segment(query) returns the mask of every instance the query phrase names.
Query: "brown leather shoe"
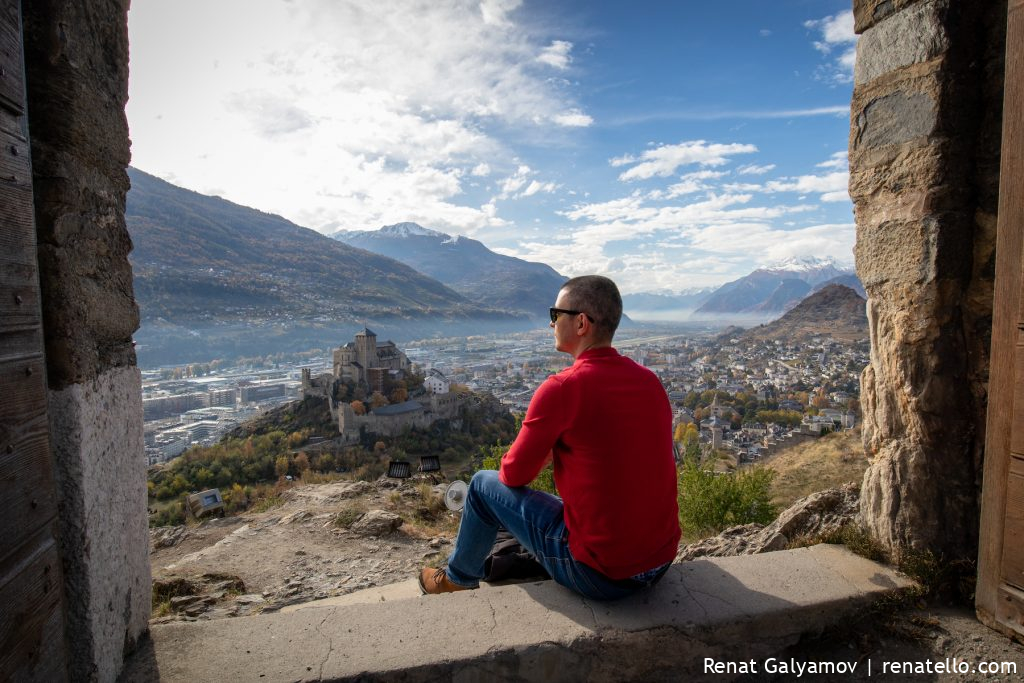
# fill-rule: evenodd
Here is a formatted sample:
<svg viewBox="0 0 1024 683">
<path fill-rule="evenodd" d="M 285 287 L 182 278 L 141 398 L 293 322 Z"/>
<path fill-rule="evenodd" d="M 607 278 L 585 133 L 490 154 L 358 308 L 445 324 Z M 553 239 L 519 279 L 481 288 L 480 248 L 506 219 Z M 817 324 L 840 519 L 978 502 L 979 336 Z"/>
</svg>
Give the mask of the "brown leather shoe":
<svg viewBox="0 0 1024 683">
<path fill-rule="evenodd" d="M 453 592 L 472 589 L 473 587 L 462 586 L 454 583 L 448 579 L 444 568 L 437 569 L 430 567 L 424 567 L 419 576 L 419 584 L 423 594 L 437 594 Z"/>
</svg>

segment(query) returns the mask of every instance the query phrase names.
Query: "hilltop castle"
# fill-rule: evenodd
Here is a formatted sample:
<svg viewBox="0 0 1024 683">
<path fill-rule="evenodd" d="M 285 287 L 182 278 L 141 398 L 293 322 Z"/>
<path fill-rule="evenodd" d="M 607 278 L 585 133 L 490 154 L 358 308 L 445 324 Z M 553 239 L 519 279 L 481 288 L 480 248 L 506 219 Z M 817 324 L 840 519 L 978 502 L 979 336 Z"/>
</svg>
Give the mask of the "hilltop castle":
<svg viewBox="0 0 1024 683">
<path fill-rule="evenodd" d="M 377 342 L 377 335 L 366 327 L 355 335 L 354 340 L 333 350 L 333 376 L 338 379 L 362 382 L 374 389 L 380 390 L 384 374 L 389 371 L 407 371 L 410 365 L 407 356 L 391 341 Z"/>
</svg>

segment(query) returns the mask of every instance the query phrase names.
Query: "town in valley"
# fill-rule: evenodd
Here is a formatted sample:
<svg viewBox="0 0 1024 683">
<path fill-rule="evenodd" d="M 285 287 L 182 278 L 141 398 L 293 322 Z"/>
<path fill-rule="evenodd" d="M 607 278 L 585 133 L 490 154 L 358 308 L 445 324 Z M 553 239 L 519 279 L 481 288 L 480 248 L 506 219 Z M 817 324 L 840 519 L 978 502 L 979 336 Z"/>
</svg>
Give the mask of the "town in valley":
<svg viewBox="0 0 1024 683">
<path fill-rule="evenodd" d="M 367 327 L 350 340 L 339 340 L 338 347 L 287 356 L 244 359 L 233 363 L 217 361 L 143 370 L 146 457 L 150 466 L 168 461 L 193 446 L 212 444 L 244 422 L 304 396 L 332 393 L 332 422 L 338 426 L 338 444 L 353 443 L 360 428 L 389 433 L 405 427 L 429 425 L 432 416 L 449 418 L 462 402 L 492 398 L 513 413 L 524 413 L 538 384 L 567 365 L 570 359 L 552 348 L 550 329 L 508 334 L 414 340 L 400 345 L 380 339 Z M 698 442 L 706 453 L 712 447 L 735 466 L 757 462 L 783 444 L 857 426 L 860 373 L 870 360 L 868 340 L 837 340 L 826 334 L 793 339 L 761 339 L 742 336 L 737 327 L 724 330 L 694 325 L 690 329 L 668 326 L 631 327 L 620 331 L 615 344 L 619 351 L 654 372 L 661 379 L 673 407 L 676 442 Z M 406 375 L 422 378 L 422 386 L 410 391 L 385 391 L 392 379 Z"/>
</svg>

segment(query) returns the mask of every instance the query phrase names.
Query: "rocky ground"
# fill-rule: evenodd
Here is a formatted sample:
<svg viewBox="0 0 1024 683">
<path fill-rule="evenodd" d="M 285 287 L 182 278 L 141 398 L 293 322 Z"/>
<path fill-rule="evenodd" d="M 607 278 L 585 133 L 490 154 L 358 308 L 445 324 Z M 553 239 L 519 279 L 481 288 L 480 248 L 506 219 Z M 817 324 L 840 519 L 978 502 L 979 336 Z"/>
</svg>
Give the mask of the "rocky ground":
<svg viewBox="0 0 1024 683">
<path fill-rule="evenodd" d="M 400 483 L 385 479 L 374 484 L 363 482 L 345 482 L 295 487 L 282 494 L 282 504 L 267 511 L 207 521 L 194 526 L 164 527 L 151 530 L 151 561 L 155 593 L 154 622 L 232 617 L 279 609 L 284 606 L 408 579 L 426 563 L 442 561 L 458 524 L 454 513 L 446 512 L 441 501 L 442 484 L 423 478 Z"/>
<path fill-rule="evenodd" d="M 152 529 L 152 570 L 157 594 L 153 622 L 226 618 L 276 610 L 289 605 L 410 579 L 425 564 L 442 563 L 457 529 L 457 516 L 445 510 L 441 501 L 444 483 L 421 476 L 418 481 L 339 482 L 295 487 L 282 494 L 280 505 L 266 511 L 210 521 L 191 526 Z M 777 658 L 789 662 L 859 662 L 855 673 L 812 675 L 815 681 L 879 680 L 886 681 L 1024 681 L 1024 646 L 980 624 L 968 608 L 921 603 L 909 608 L 883 610 L 865 614 L 863 618 L 813 638 L 807 638 Z M 795 504 L 770 525 L 739 527 L 679 550 L 679 562 L 705 555 L 749 554 L 780 549 L 795 540 L 826 535 L 852 518 L 857 506 L 857 487 L 848 486 L 813 494 Z M 884 662 L 907 662 L 921 668 L 933 664 L 933 672 L 882 673 Z M 1013 662 L 1017 672 L 983 675 L 977 671 L 978 662 Z M 797 680 L 794 673 L 767 673 L 762 666 L 759 673 L 738 679 L 752 682 Z M 935 662 L 970 669 L 965 673 L 935 673 Z"/>
<path fill-rule="evenodd" d="M 1024 645 L 988 628 L 978 621 L 969 608 L 931 605 L 881 614 L 867 614 L 861 619 L 816 637 L 807 638 L 775 658 L 779 662 L 802 664 L 833 662 L 857 663 L 853 672 L 816 674 L 803 673 L 803 678 L 826 683 L 856 681 L 908 682 L 912 681 L 1016 683 L 1024 679 Z M 795 673 L 767 672 L 762 661 L 757 673 L 736 679 L 745 683 L 772 683 L 797 680 Z M 981 662 L 1012 666 L 996 673 L 979 672 Z M 894 670 L 894 663 L 904 670 Z"/>
</svg>

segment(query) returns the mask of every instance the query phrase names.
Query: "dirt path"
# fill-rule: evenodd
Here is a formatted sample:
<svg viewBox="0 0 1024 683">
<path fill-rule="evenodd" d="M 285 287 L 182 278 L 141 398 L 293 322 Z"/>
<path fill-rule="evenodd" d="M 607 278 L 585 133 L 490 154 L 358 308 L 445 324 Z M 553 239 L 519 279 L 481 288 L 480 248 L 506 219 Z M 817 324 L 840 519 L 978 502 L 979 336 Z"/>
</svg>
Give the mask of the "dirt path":
<svg viewBox="0 0 1024 683">
<path fill-rule="evenodd" d="M 297 487 L 285 493 L 283 505 L 265 512 L 212 520 L 194 527 L 153 530 L 152 574 L 157 586 L 175 586 L 167 590 L 179 599 L 156 610 L 157 620 L 220 618 L 276 609 L 289 604 L 349 593 L 363 588 L 406 580 L 429 560 L 438 560 L 449 545 L 457 523 L 455 515 L 432 508 L 424 524 L 424 490 L 429 484 L 404 483 L 399 486 L 387 481 L 377 485 L 345 482 Z M 376 528 L 360 529 L 360 521 L 347 528 L 337 525 L 339 514 L 346 523 L 365 511 L 381 511 Z M 158 547 L 160 539 L 181 535 L 170 547 Z M 396 514 L 402 525 L 391 532 Z M 237 577 L 243 585 L 225 584 Z"/>
</svg>

